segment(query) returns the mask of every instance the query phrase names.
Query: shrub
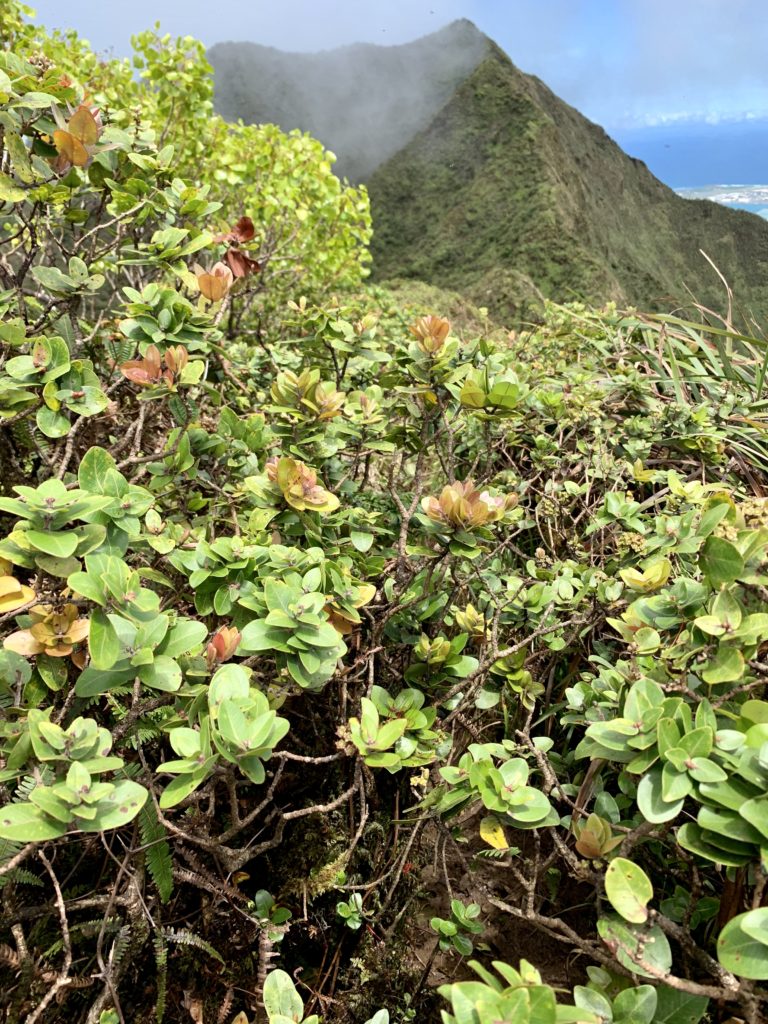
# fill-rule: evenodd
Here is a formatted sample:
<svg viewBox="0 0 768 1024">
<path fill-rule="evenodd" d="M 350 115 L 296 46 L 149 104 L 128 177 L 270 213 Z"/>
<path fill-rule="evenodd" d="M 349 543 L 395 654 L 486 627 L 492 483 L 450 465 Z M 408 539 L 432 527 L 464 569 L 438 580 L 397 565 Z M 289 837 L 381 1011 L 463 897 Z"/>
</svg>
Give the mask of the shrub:
<svg viewBox="0 0 768 1024">
<path fill-rule="evenodd" d="M 458 333 L 435 311 L 394 307 L 385 292 L 360 293 L 368 226 L 364 194 L 340 185 L 316 142 L 211 119 L 206 71 L 189 42 L 140 38 L 141 81 L 120 61 L 103 66 L 72 36 L 45 39 L 10 10 L 1 16 L 13 48 L 0 51 L 2 116 L 0 308 L 0 630 L 0 870 L 5 911 L 0 959 L 20 974 L 1 997 L 10 1018 L 85 1020 L 156 1018 L 190 1007 L 227 1021 L 242 989 L 274 1019 L 388 1019 L 353 973 L 374 975 L 416 894 L 420 865 L 434 853 L 451 899 L 432 918 L 446 952 L 469 953 L 482 920 L 513 918 L 594 964 L 566 999 L 525 959 L 442 987 L 444 1020 L 689 1024 L 720 1004 L 750 1023 L 763 1019 L 768 975 L 764 862 L 767 845 L 767 547 L 760 342 L 726 333 L 729 369 L 716 373 L 723 335 L 702 323 L 681 351 L 686 328 L 617 313 L 549 308 L 545 324 L 528 335 Z M 376 976 L 395 1014 L 417 1013 L 426 977 L 406 955 L 397 979 Z M 284 967 L 317 966 L 312 982 L 272 969 L 278 946 Z M 672 336 L 677 360 L 669 377 L 658 344 Z M 168 82 L 177 82 L 189 119 L 179 118 Z M 39 903 L 25 904 L 25 888 L 45 888 Z M 461 878 L 473 888 L 468 902 L 453 893 Z"/>
</svg>

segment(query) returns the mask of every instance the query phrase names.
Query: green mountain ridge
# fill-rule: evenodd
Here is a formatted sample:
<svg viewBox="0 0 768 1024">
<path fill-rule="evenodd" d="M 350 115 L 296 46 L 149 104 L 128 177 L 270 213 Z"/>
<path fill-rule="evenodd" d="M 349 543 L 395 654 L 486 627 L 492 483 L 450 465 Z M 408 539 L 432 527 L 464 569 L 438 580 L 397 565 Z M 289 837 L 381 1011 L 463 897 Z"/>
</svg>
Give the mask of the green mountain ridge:
<svg viewBox="0 0 768 1024">
<path fill-rule="evenodd" d="M 695 300 L 719 310 L 725 307 L 725 287 L 701 251 L 707 254 L 727 279 L 742 310 L 758 319 L 768 313 L 768 224 L 758 217 L 710 202 L 683 199 L 653 176 L 644 164 L 627 156 L 604 130 L 557 97 L 543 82 L 518 70 L 502 50 L 465 21 L 403 47 L 350 47 L 317 55 L 292 55 L 288 63 L 271 50 L 270 67 L 253 62 L 248 80 L 241 73 L 238 88 L 259 98 L 258 118 L 310 130 L 339 154 L 341 169 L 363 168 L 366 131 L 387 140 L 374 170 L 374 149 L 368 149 L 369 172 L 359 174 L 370 190 L 374 223 L 374 272 L 377 279 L 412 278 L 458 290 L 505 317 L 526 317 L 543 297 L 603 302 L 610 300 L 663 310 Z M 228 118 L 254 111 L 232 92 L 233 54 L 242 53 L 234 43 L 210 51 L 215 70 L 218 108 Z M 316 76 L 312 107 L 300 105 L 308 77 L 303 62 L 336 71 L 324 93 Z M 382 104 L 375 125 L 365 120 L 375 82 L 389 82 L 398 99 Z M 375 53 L 375 72 L 349 79 L 342 70 L 346 60 L 359 67 Z M 270 106 L 268 90 L 259 91 L 255 81 L 266 72 L 282 106 Z M 414 92 L 410 106 L 401 100 L 418 78 L 429 86 L 421 98 Z M 404 76 L 401 70 L 417 61 L 420 75 Z M 323 111 L 329 126 L 324 128 L 317 111 Z"/>
</svg>

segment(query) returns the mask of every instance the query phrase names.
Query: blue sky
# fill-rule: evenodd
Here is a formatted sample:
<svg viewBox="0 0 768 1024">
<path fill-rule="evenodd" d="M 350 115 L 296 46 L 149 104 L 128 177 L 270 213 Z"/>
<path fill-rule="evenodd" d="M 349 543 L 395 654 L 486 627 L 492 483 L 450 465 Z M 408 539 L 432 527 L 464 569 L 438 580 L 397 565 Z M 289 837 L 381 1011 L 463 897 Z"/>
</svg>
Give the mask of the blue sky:
<svg viewBox="0 0 768 1024">
<path fill-rule="evenodd" d="M 768 116 L 768 5 L 765 0 L 268 0 L 37 0 L 30 0 L 41 22 L 51 27 L 74 27 L 100 49 L 128 54 L 130 34 L 160 20 L 162 29 L 176 35 L 192 34 L 209 45 L 224 40 L 250 40 L 289 50 L 315 50 L 358 41 L 394 44 L 418 37 L 462 16 L 470 19 L 497 41 L 521 69 L 539 76 L 562 97 L 612 131 L 679 122 L 734 120 Z"/>
</svg>

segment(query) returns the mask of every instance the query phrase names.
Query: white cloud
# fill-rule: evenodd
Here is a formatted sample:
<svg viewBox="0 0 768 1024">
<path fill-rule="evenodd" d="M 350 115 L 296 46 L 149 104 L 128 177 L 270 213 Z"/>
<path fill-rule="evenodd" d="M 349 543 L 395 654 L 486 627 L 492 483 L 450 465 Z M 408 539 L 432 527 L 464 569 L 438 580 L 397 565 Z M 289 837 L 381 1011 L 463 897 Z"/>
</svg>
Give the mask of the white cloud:
<svg viewBox="0 0 768 1024">
<path fill-rule="evenodd" d="M 224 40 L 254 41 L 288 50 L 317 50 L 358 41 L 398 44 L 434 30 L 459 17 L 469 17 L 496 40 L 522 69 L 539 75 L 555 92 L 609 128 L 688 116 L 713 119 L 768 109 L 768 17 L 765 0 L 268 0 L 204 0 L 131 0 L 127 3 L 106 3 L 100 0 L 34 0 L 41 21 L 51 26 L 74 26 L 98 47 L 128 53 L 128 36 L 159 19 L 165 32 L 195 35 L 208 44 Z"/>
</svg>

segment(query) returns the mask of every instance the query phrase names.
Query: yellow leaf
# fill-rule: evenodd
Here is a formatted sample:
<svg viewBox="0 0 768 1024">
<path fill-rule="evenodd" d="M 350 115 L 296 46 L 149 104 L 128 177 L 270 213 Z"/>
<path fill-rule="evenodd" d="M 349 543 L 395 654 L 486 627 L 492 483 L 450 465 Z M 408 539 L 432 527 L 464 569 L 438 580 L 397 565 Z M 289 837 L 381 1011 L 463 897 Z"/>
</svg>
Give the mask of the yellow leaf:
<svg viewBox="0 0 768 1024">
<path fill-rule="evenodd" d="M 356 603 L 356 607 L 360 607 L 370 602 L 374 597 L 376 593 L 376 589 L 375 585 L 364 583 L 358 586 L 359 597 Z"/>
<path fill-rule="evenodd" d="M 632 469 L 634 479 L 639 482 L 648 482 L 654 479 L 656 473 L 652 470 L 645 469 L 642 461 L 638 459 L 633 464 Z"/>
<path fill-rule="evenodd" d="M 487 844 L 495 849 L 504 850 L 509 848 L 502 825 L 495 816 L 490 815 L 484 817 L 480 823 L 480 836 Z"/>
<path fill-rule="evenodd" d="M 641 592 L 648 592 L 663 586 L 667 581 L 670 575 L 672 566 L 668 558 L 661 558 L 653 561 L 642 571 L 632 568 L 621 570 L 619 574 L 626 585 L 632 589 Z"/>
<path fill-rule="evenodd" d="M 28 630 L 22 630 L 11 634 L 3 641 L 4 648 L 26 657 L 35 655 L 43 652 L 44 648 L 32 635 Z"/>
</svg>

